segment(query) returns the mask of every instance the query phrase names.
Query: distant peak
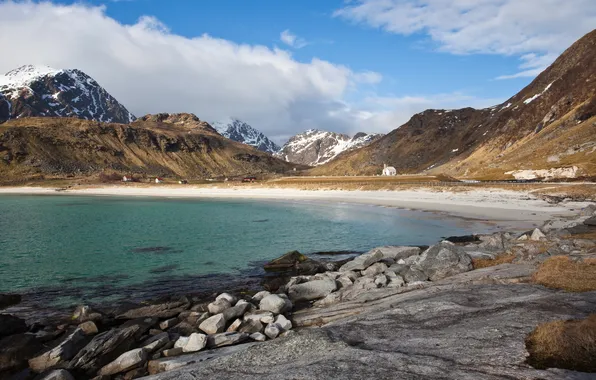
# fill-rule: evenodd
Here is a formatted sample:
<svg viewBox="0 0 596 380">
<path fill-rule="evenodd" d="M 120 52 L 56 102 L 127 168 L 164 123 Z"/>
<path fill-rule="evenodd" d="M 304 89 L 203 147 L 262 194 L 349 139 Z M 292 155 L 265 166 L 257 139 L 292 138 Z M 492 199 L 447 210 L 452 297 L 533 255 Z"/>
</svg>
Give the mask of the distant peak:
<svg viewBox="0 0 596 380">
<path fill-rule="evenodd" d="M 25 65 L 18 68 L 11 70 L 4 75 L 8 77 L 27 76 L 38 76 L 56 73 L 61 70 L 58 70 L 46 65 Z"/>
</svg>

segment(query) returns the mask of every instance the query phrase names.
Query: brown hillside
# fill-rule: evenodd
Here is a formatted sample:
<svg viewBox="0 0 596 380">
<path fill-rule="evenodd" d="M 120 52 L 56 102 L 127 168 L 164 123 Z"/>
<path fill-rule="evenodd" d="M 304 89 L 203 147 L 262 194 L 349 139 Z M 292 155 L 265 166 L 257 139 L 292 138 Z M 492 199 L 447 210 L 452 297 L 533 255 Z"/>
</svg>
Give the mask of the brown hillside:
<svg viewBox="0 0 596 380">
<path fill-rule="evenodd" d="M 507 178 L 506 171 L 518 169 L 545 169 L 577 165 L 582 175 L 596 176 L 596 129 L 594 117 L 596 113 L 596 30 L 586 35 L 569 48 L 548 68 L 531 83 L 517 94 L 505 102 L 492 108 L 478 110 L 470 108 L 449 111 L 441 110 L 428 110 L 413 116 L 407 123 L 367 147 L 344 154 L 327 164 L 313 169 L 311 173 L 315 175 L 379 174 L 384 163 L 395 166 L 400 173 L 413 173 L 427 171 L 463 177 L 482 178 Z"/>
<path fill-rule="evenodd" d="M 27 118 L 12 120 L 0 126 L 0 172 L 5 180 L 30 177 L 37 175 L 68 176 L 72 175 L 83 176 L 93 175 L 107 170 L 116 172 L 155 176 L 197 178 L 267 173 L 282 173 L 290 170 L 297 165 L 285 162 L 246 145 L 232 141 L 221 136 L 208 124 L 189 114 L 167 115 L 162 114 L 142 118 L 129 125 L 67 118 Z"/>
</svg>

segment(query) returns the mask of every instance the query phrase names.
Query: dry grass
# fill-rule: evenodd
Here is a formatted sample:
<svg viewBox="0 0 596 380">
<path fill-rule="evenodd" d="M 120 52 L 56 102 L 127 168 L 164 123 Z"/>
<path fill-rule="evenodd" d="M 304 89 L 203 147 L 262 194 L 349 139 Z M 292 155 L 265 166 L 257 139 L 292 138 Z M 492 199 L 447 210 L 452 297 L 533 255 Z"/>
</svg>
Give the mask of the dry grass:
<svg viewBox="0 0 596 380">
<path fill-rule="evenodd" d="M 556 256 L 545 261 L 534 274 L 532 280 L 536 283 L 550 288 L 561 289 L 571 292 L 583 292 L 596 290 L 596 259 L 586 259 L 581 262 L 575 262 L 566 256 Z"/>
<path fill-rule="evenodd" d="M 555 321 L 539 325 L 526 339 L 526 346 L 530 354 L 528 361 L 532 366 L 542 369 L 551 368 L 562 368 L 585 372 L 596 372 L 596 314 L 591 314 L 588 318 L 583 320 Z"/>
<path fill-rule="evenodd" d="M 502 264 L 512 263 L 516 256 L 509 254 L 502 254 L 495 257 L 495 259 L 480 259 L 476 258 L 472 259 L 474 269 L 478 269 L 490 267 Z"/>
</svg>

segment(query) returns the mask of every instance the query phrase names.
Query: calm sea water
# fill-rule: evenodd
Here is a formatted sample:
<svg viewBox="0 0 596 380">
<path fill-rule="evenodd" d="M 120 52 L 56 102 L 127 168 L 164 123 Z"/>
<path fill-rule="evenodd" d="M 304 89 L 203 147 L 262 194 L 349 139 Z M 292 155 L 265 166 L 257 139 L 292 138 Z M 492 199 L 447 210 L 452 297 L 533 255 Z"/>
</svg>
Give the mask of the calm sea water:
<svg viewBox="0 0 596 380">
<path fill-rule="evenodd" d="M 441 237 L 488 230 L 489 226 L 440 217 L 434 214 L 371 206 L 325 203 L 242 201 L 222 201 L 187 199 L 133 198 L 65 196 L 4 196 L 0 197 L 0 292 L 18 292 L 28 294 L 40 303 L 65 304 L 145 297 L 157 291 L 170 292 L 206 289 L 214 282 L 238 280 L 242 275 L 258 273 L 263 262 L 295 249 L 307 254 L 319 251 L 365 251 L 379 245 L 421 245 L 433 243 Z"/>
</svg>

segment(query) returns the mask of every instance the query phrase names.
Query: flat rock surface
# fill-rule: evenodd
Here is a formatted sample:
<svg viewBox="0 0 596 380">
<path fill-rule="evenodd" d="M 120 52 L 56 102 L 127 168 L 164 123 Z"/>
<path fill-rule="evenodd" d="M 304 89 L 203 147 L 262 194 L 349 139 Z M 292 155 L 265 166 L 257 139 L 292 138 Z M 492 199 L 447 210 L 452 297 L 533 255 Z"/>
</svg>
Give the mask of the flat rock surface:
<svg viewBox="0 0 596 380">
<path fill-rule="evenodd" d="M 352 301 L 326 307 L 306 310 L 311 316 L 340 314 L 341 318 L 335 319 L 319 328 L 303 329 L 290 336 L 260 344 L 232 355 L 189 366 L 155 376 L 151 379 L 272 379 L 372 379 L 519 379 L 593 379 L 595 375 L 557 369 L 537 370 L 524 363 L 528 354 L 523 340 L 539 323 L 558 319 L 581 318 L 596 310 L 596 292 L 574 293 L 552 290 L 537 285 L 508 283 L 507 279 L 525 278 L 531 268 L 525 266 L 506 265 L 467 273 L 433 285 L 406 292 L 389 289 Z"/>
</svg>

